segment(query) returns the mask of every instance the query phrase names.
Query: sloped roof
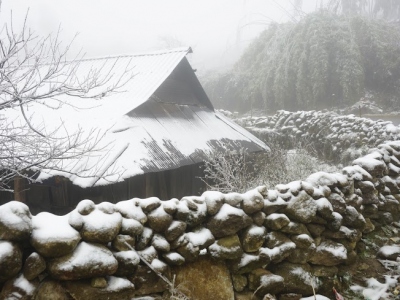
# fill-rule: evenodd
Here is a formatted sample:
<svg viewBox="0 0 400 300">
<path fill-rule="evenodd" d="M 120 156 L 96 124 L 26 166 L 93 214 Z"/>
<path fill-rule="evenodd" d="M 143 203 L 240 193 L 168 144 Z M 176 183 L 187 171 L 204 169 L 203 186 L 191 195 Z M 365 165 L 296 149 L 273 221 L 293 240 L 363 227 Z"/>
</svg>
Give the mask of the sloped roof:
<svg viewBox="0 0 400 300">
<path fill-rule="evenodd" d="M 160 51 L 147 54 L 121 56 L 102 59 L 85 60 L 81 63 L 80 72 L 86 72 L 94 68 L 107 70 L 111 65 L 114 73 L 118 75 L 124 72 L 127 68 L 133 72 L 133 78 L 123 87 L 121 92 L 113 94 L 101 100 L 86 99 L 73 105 L 88 108 L 78 110 L 68 105 L 54 111 L 46 107 L 37 107 L 30 110 L 33 118 L 41 121 L 46 120 L 46 124 L 55 126 L 63 119 L 64 133 L 70 134 L 80 129 L 85 134 L 96 134 L 102 138 L 96 147 L 102 151 L 96 151 L 82 157 L 65 160 L 57 169 L 41 170 L 38 180 L 42 180 L 57 175 L 65 176 L 75 184 L 84 187 L 109 184 L 140 174 L 171 169 L 203 161 L 204 152 L 219 147 L 223 143 L 229 143 L 237 148 L 246 147 L 252 152 L 268 149 L 266 145 L 242 128 L 215 111 L 187 61 L 186 56 L 191 48 L 182 48 L 174 50 Z M 200 96 L 198 103 L 186 104 L 157 101 L 153 95 L 170 75 L 179 66 L 192 74 L 188 80 Z M 68 103 L 77 100 L 65 95 L 63 100 Z"/>
</svg>

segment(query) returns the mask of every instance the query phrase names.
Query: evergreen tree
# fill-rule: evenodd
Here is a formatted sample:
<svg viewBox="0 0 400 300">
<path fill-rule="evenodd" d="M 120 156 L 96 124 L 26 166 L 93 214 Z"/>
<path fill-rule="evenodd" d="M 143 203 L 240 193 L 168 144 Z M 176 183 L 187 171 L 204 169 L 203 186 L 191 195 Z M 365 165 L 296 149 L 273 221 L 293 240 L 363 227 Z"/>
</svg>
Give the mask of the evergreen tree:
<svg viewBox="0 0 400 300">
<path fill-rule="evenodd" d="M 221 101 L 215 106 L 243 112 L 250 109 L 250 102 L 255 109 L 265 107 L 269 112 L 279 109 L 295 110 L 302 109 L 319 109 L 353 104 L 365 94 L 366 90 L 380 92 L 389 91 L 394 95 L 397 91 L 397 86 L 400 76 L 400 52 L 398 44 L 400 36 L 398 29 L 383 20 L 373 19 L 362 16 L 339 15 L 325 10 L 310 14 L 297 23 L 273 24 L 258 37 L 249 47 L 231 71 L 215 80 L 205 83 L 205 89 L 217 96 Z"/>
</svg>

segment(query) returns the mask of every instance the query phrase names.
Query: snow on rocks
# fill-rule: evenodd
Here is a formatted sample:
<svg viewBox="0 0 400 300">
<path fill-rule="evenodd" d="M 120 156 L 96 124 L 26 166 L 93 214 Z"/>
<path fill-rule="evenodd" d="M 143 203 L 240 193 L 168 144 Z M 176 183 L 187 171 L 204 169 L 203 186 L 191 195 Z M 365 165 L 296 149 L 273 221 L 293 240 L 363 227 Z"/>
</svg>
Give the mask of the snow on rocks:
<svg viewBox="0 0 400 300">
<path fill-rule="evenodd" d="M 244 193 L 205 192 L 200 196 L 186 196 L 181 199 L 161 200 L 155 197 L 144 199 L 135 198 L 114 204 L 107 202 L 96 204 L 90 200 L 82 200 L 68 216 L 55 216 L 44 212 L 32 217 L 26 205 L 14 201 L 0 207 L 0 269 L 8 272 L 0 272 L 0 283 L 18 289 L 12 282 L 22 274 L 33 290 L 46 267 L 49 280 L 42 284 L 37 293 L 44 293 L 41 287 L 49 285 L 71 295 L 88 295 L 99 298 L 119 299 L 132 298 L 134 288 L 138 289 L 137 294 L 165 291 L 166 287 L 141 259 L 149 263 L 152 269 L 166 276 L 178 266 L 189 267 L 200 260 L 209 259 L 213 262 L 222 263 L 228 267 L 236 293 L 255 293 L 261 297 L 272 291 L 281 295 L 297 294 L 296 298 L 311 295 L 310 282 L 312 273 L 325 283 L 316 287 L 317 291 L 327 293 L 325 287 L 334 285 L 332 279 L 341 269 L 343 265 L 351 265 L 357 256 L 358 246 L 363 234 L 374 231 L 376 227 L 400 220 L 400 142 L 391 142 L 375 146 L 367 156 L 358 158 L 353 165 L 343 168 L 342 173 L 319 172 L 311 175 L 305 180 L 281 184 L 269 190 L 262 186 Z M 282 113 L 276 120 L 289 136 L 295 126 L 305 130 L 308 125 L 313 132 L 309 136 L 319 137 L 319 117 L 309 112 L 300 114 Z M 340 144 L 334 146 L 343 149 L 357 142 L 357 135 L 340 128 L 345 119 L 334 117 L 335 129 L 329 138 Z M 397 246 L 385 246 L 380 249 L 378 257 L 385 259 L 395 259 L 400 252 Z M 21 245 L 37 251 L 22 256 Z M 390 134 L 395 134 L 394 128 L 388 128 Z M 63 285 L 57 285 L 55 280 L 61 280 Z M 357 118 L 353 117 L 353 122 L 358 122 Z"/>
<path fill-rule="evenodd" d="M 23 263 L 22 258 L 22 252 L 20 248 L 16 243 L 9 241 L 0 240 L 0 283 L 5 281 L 13 277 L 18 274 L 21 269 Z"/>
<path fill-rule="evenodd" d="M 316 265 L 332 266 L 340 264 L 345 262 L 347 258 L 347 250 L 342 244 L 327 240 L 322 242 L 321 244 L 317 246 L 316 251 L 312 257 L 310 258 L 310 262 Z"/>
<path fill-rule="evenodd" d="M 382 259 L 394 260 L 395 261 L 400 255 L 400 246 L 398 245 L 385 245 L 379 249 L 376 256 Z"/>
<path fill-rule="evenodd" d="M 207 224 L 207 226 L 215 237 L 221 237 L 234 234 L 238 231 L 248 226 L 252 223 L 252 219 L 242 210 L 238 208 L 233 207 L 228 204 L 224 204 L 221 208 L 219 212 L 214 216 L 212 216 Z"/>
<path fill-rule="evenodd" d="M 33 229 L 31 236 L 31 243 L 38 253 L 46 257 L 59 257 L 71 253 L 75 248 L 81 239 L 80 234 L 75 229 L 71 227 L 68 221 L 69 217 L 68 215 L 64 216 L 57 216 L 46 212 L 42 212 L 32 218 Z M 53 225 L 57 223 L 57 227 Z"/>
<path fill-rule="evenodd" d="M 7 240 L 15 240 L 17 241 L 25 239 L 30 236 L 32 229 L 32 216 L 30 212 L 29 207 L 23 203 L 16 201 L 12 201 L 0 206 L 0 239 Z"/>
<path fill-rule="evenodd" d="M 83 240 L 88 242 L 103 243 L 111 242 L 119 232 L 122 225 L 122 219 L 121 215 L 115 208 L 113 204 L 105 202 L 98 204 L 95 207 L 86 199 L 83 206 L 86 208 L 90 207 L 90 209 L 84 209 L 84 214 L 81 213 L 82 210 L 82 206 L 78 205 L 76 209 L 69 214 L 69 221 L 70 225 L 79 231 Z"/>
<path fill-rule="evenodd" d="M 101 276 L 111 275 L 115 273 L 118 267 L 118 263 L 116 259 L 108 248 L 99 244 L 92 244 L 82 241 L 71 254 L 61 257 L 53 259 L 48 261 L 48 271 L 53 278 L 61 280 L 76 280 L 85 278 L 89 278 Z"/>
</svg>

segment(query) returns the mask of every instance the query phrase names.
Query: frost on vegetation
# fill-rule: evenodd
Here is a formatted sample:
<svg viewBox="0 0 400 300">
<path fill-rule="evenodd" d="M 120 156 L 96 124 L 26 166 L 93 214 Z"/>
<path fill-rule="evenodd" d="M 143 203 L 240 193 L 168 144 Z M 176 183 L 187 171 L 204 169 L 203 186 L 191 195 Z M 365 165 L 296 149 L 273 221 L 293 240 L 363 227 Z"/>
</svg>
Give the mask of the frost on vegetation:
<svg viewBox="0 0 400 300">
<path fill-rule="evenodd" d="M 265 153 L 251 154 L 245 149 L 233 153 L 226 146 L 224 151 L 219 151 L 209 152 L 206 157 L 204 171 L 205 177 L 201 178 L 207 185 L 209 189 L 226 193 L 236 191 L 242 193 L 257 186 L 264 185 L 269 189 L 273 188 L 278 184 L 302 180 L 306 178 L 311 174 L 320 171 L 324 171 L 330 173 L 338 171 L 336 167 L 324 163 L 317 159 L 316 151 L 310 147 L 300 143 L 295 143 L 294 148 L 290 150 L 285 149 L 285 146 L 273 139 L 267 143 L 271 151 Z"/>
</svg>

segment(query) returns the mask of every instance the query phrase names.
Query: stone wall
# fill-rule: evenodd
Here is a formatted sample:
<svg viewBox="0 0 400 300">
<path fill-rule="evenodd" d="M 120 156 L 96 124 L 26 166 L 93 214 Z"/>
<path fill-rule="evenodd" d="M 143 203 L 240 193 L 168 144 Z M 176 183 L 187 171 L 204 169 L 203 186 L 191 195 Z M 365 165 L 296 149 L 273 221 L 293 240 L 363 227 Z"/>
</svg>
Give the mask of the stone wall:
<svg viewBox="0 0 400 300">
<path fill-rule="evenodd" d="M 33 217 L 25 204 L 14 201 L 0 206 L 0 299 L 130 299 L 144 295 L 169 299 L 176 295 L 176 287 L 192 299 L 262 299 L 267 294 L 275 295 L 279 299 L 296 299 L 313 294 L 312 286 L 320 293 L 332 297 L 331 288 L 338 285 L 337 279 L 341 271 L 355 264 L 363 235 L 373 231 L 378 227 L 399 220 L 400 178 L 400 142 L 392 141 L 377 146 L 338 173 L 333 174 L 322 172 L 313 174 L 305 180 L 281 184 L 271 191 L 262 186 L 242 194 L 234 193 L 205 192 L 202 196 L 163 201 L 157 198 L 131 199 L 114 204 L 106 202 L 96 205 L 90 200 L 82 200 L 73 211 L 64 217 L 42 212 Z M 282 130 L 298 120 L 282 112 L 274 119 L 282 125 L 271 126 Z M 301 116 L 309 113 L 296 113 Z"/>
<path fill-rule="evenodd" d="M 360 118 L 353 115 L 342 116 L 332 112 L 304 111 L 295 112 L 279 111 L 275 115 L 264 117 L 252 117 L 242 118 L 235 120 L 241 125 L 267 142 L 272 138 L 278 138 L 279 141 L 290 148 L 293 143 L 300 142 L 311 143 L 323 158 L 337 162 L 350 162 L 354 159 L 363 155 L 369 149 L 387 141 L 391 141 L 400 140 L 400 128 L 389 121 L 376 121 L 366 118 Z"/>
</svg>

